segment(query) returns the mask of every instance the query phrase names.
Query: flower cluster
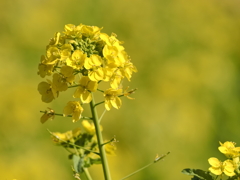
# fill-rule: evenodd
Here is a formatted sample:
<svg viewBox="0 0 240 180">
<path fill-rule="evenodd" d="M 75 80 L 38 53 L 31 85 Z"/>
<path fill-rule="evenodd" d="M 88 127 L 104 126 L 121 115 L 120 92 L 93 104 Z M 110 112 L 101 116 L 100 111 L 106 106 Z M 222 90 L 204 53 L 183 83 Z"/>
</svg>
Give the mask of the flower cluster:
<svg viewBox="0 0 240 180">
<path fill-rule="evenodd" d="M 60 92 L 65 91 L 72 87 L 77 87 L 72 97 L 80 99 L 78 100 L 69 102 L 64 109 L 64 115 L 72 115 L 74 122 L 80 119 L 83 109 L 81 105 L 85 103 L 90 103 L 92 99 L 92 92 L 98 91 L 100 82 L 105 82 L 109 83 L 109 87 L 104 91 L 103 96 L 105 99 L 105 108 L 109 111 L 112 107 L 119 109 L 121 105 L 120 95 L 124 95 L 122 88 L 122 81 L 125 77 L 130 82 L 133 73 L 138 71 L 132 63 L 130 58 L 122 45 L 124 43 L 117 39 L 116 35 L 112 33 L 110 36 L 101 32 L 101 28 L 94 26 L 89 26 L 81 24 L 77 26 L 70 24 L 66 24 L 63 33 L 57 32 L 54 37 L 50 41 L 46 48 L 46 54 L 41 56 L 41 61 L 38 67 L 38 74 L 43 78 L 50 76 L 53 78 L 42 82 L 38 86 L 38 90 L 42 97 L 41 98 L 43 102 L 49 103 L 59 96 Z"/>
<path fill-rule="evenodd" d="M 99 152 L 95 130 L 95 128 L 93 124 L 86 120 L 82 120 L 82 125 L 84 130 L 78 127 L 73 130 L 68 131 L 64 133 L 56 132 L 51 132 L 53 141 L 56 145 L 58 145 L 62 146 L 70 152 L 70 159 L 77 155 L 78 157 L 82 158 L 81 163 L 78 168 L 80 173 L 84 167 L 89 167 L 93 164 L 97 164 L 101 163 L 101 160 L 98 152 Z M 109 140 L 109 143 L 104 144 L 105 149 L 107 154 L 111 155 L 115 155 L 116 146 L 114 146 Z"/>
<path fill-rule="evenodd" d="M 225 175 L 230 177 L 235 176 L 239 176 L 240 172 L 239 173 L 240 160 L 239 162 L 240 151 L 240 147 L 235 147 L 236 143 L 227 141 L 228 142 L 222 143 L 220 141 L 220 146 L 218 147 L 219 151 L 225 155 L 228 159 L 224 161 L 223 162 L 218 159 L 214 157 L 209 158 L 208 161 L 211 166 L 209 169 L 210 172 L 216 175 L 220 175 L 225 174 Z"/>
</svg>

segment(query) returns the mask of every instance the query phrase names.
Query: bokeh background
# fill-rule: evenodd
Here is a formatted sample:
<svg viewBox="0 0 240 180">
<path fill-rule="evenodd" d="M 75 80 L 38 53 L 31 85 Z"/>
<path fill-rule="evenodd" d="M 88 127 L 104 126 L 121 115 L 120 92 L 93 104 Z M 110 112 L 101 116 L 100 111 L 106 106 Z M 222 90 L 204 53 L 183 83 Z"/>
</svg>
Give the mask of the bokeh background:
<svg viewBox="0 0 240 180">
<path fill-rule="evenodd" d="M 80 124 L 73 124 L 70 119 L 58 117 L 42 125 L 39 119 L 41 115 L 39 111 L 51 107 L 60 112 L 67 101 L 67 94 L 61 93 L 59 99 L 49 104 L 42 103 L 36 86 L 43 80 L 37 74 L 37 68 L 41 55 L 45 53 L 45 48 L 51 37 L 58 31 L 62 32 L 65 24 L 82 24 L 104 27 L 102 31 L 109 34 L 113 32 L 117 34 L 119 39 L 125 42 L 124 46 L 138 69 L 138 73 L 134 74 L 131 83 L 125 84 L 138 89 L 133 96 L 136 100 L 123 99 L 123 105 L 121 109 L 108 112 L 103 119 L 104 132 L 104 138 L 109 139 L 115 135 L 119 142 L 116 156 L 108 157 L 113 180 L 118 180 L 152 161 L 157 153 L 160 155 L 170 151 L 170 155 L 160 162 L 129 178 L 133 180 L 156 180 L 160 179 L 171 180 L 175 179 L 182 180 L 191 178 L 181 173 L 182 169 L 189 167 L 207 170 L 209 166 L 207 159 L 213 156 L 224 159 L 217 149 L 219 141 L 234 141 L 240 145 L 240 45 L 240 0 L 206 0 L 196 1 L 174 0 L 149 0 L 145 1 L 133 0 L 97 0 L 93 1 L 87 0 L 12 0 L 6 1 L 0 0 L 0 53 L 1 57 L 0 86 L 1 90 L 0 117 L 0 180 L 11 180 L 15 178 L 19 180 L 59 180 L 74 179 L 71 170 L 71 161 L 68 160 L 66 151 L 60 147 L 54 146 L 47 130 L 65 132 Z M 96 165 L 89 169 L 94 180 L 103 180 L 101 166 Z"/>
</svg>

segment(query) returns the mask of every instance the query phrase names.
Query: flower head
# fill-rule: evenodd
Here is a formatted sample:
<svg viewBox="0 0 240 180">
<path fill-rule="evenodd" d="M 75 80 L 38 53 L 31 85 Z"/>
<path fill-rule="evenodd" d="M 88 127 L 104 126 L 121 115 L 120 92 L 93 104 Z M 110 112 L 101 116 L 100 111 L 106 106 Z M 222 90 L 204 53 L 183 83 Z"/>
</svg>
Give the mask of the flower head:
<svg viewBox="0 0 240 180">
<path fill-rule="evenodd" d="M 67 77 L 64 73 L 60 74 L 65 77 L 64 81 L 71 83 L 75 79 L 71 76 L 81 73 L 83 76 L 87 76 L 93 81 L 101 81 L 110 82 L 110 86 L 115 89 L 118 89 L 120 84 L 121 80 L 125 77 L 130 81 L 133 72 L 137 72 L 136 67 L 132 63 L 123 46 L 121 41 L 118 40 L 115 34 L 108 35 L 100 31 L 103 29 L 96 26 L 89 26 L 81 24 L 80 25 L 66 24 L 62 35 L 60 32 L 55 33 L 54 38 L 52 38 L 47 46 L 46 55 L 42 55 L 38 73 L 43 78 L 48 75 L 51 75 L 55 73 L 59 73 L 58 68 L 65 67 L 70 67 L 74 69 L 74 73 Z M 63 82 L 60 86 L 65 86 L 59 89 L 67 89 Z M 62 81 L 59 76 L 58 80 Z"/>
</svg>

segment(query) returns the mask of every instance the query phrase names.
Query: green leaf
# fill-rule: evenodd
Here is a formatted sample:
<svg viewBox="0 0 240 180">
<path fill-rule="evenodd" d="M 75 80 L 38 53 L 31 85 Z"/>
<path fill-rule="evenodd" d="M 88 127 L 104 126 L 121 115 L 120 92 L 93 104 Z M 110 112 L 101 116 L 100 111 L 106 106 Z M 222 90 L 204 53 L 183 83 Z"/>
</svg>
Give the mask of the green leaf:
<svg viewBox="0 0 240 180">
<path fill-rule="evenodd" d="M 230 177 L 226 180 L 238 180 L 238 177 L 240 176 L 235 175 L 235 176 Z"/>
<path fill-rule="evenodd" d="M 187 169 L 183 169 L 182 172 L 182 173 L 187 175 L 194 176 L 192 179 L 193 180 L 214 180 L 214 179 L 210 174 L 208 171 L 204 171 L 199 169 L 195 169 L 185 168 Z"/>
</svg>

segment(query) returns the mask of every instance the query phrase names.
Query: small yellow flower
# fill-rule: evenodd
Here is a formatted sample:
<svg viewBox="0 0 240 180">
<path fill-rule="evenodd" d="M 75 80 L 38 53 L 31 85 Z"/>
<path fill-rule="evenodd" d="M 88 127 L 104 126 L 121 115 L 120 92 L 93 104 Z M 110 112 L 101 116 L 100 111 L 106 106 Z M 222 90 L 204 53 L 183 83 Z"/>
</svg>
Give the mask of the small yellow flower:
<svg viewBox="0 0 240 180">
<path fill-rule="evenodd" d="M 83 66 L 86 58 L 86 54 L 85 54 L 80 50 L 76 50 L 72 53 L 71 57 L 66 59 L 66 61 L 67 65 L 73 67 L 75 69 L 76 69 L 80 70 Z"/>
<path fill-rule="evenodd" d="M 47 64 L 56 64 L 58 60 L 59 61 L 61 58 L 61 54 L 60 50 L 56 47 L 52 46 L 49 46 L 47 49 L 46 56 L 47 54 Z"/>
<path fill-rule="evenodd" d="M 62 61 L 68 59 L 70 56 L 71 58 L 72 50 L 73 52 L 73 47 L 69 44 L 65 44 L 63 45 L 62 45 L 60 53 L 61 57 L 61 59 Z"/>
<path fill-rule="evenodd" d="M 99 81 L 104 79 L 104 71 L 102 67 L 101 68 L 102 62 L 102 60 L 100 56 L 96 55 L 91 55 L 90 57 L 85 60 L 84 66 L 88 71 L 88 77 L 93 81 Z"/>
<path fill-rule="evenodd" d="M 61 73 L 64 77 L 67 83 L 72 84 L 75 78 L 75 75 L 72 73 L 74 73 L 74 69 L 72 67 L 68 66 L 62 66 L 61 69 Z"/>
<path fill-rule="evenodd" d="M 89 37 L 93 39 L 97 39 L 99 37 L 100 33 L 100 30 L 103 29 L 96 26 L 92 26 L 82 25 L 81 33 L 86 37 Z"/>
<path fill-rule="evenodd" d="M 111 88 L 116 89 L 120 88 L 121 83 L 123 78 L 122 73 L 121 74 L 120 70 L 116 70 L 110 79 L 110 84 Z"/>
<path fill-rule="evenodd" d="M 43 78 L 47 75 L 51 75 L 52 73 L 53 67 L 54 69 L 54 64 L 48 64 L 47 61 L 46 57 L 43 55 L 41 57 L 41 62 L 38 67 L 38 75 L 39 75 Z"/>
<path fill-rule="evenodd" d="M 108 111 L 113 107 L 117 109 L 119 109 L 120 108 L 122 104 L 121 99 L 117 96 L 122 95 L 122 89 L 116 89 L 118 90 L 110 88 L 108 89 L 104 92 L 105 100 L 105 107 L 107 111 L 108 109 Z"/>
<path fill-rule="evenodd" d="M 124 65 L 123 69 L 122 67 L 121 70 L 122 74 L 128 79 L 129 82 L 132 76 L 132 73 L 135 72 L 137 72 L 137 68 L 130 62 L 126 62 Z"/>
<path fill-rule="evenodd" d="M 80 31 L 82 27 L 81 23 L 79 26 L 76 26 L 72 24 L 68 24 L 64 26 L 65 31 L 63 33 L 65 34 L 67 38 L 77 38 L 75 37 L 79 38 L 81 37 L 81 33 Z"/>
<path fill-rule="evenodd" d="M 122 46 L 113 46 L 105 45 L 103 50 L 103 54 L 104 56 L 107 60 L 107 64 L 111 66 L 116 67 L 122 66 L 125 62 L 126 60 L 122 53 L 123 53 L 122 50 Z"/>
<path fill-rule="evenodd" d="M 76 90 L 73 96 L 75 98 L 80 98 L 83 103 L 87 103 L 91 102 L 92 98 L 92 96 L 91 92 L 95 92 L 97 90 L 98 84 L 96 81 L 91 81 L 88 76 L 84 76 L 80 79 L 79 83 L 79 87 Z"/>
<path fill-rule="evenodd" d="M 53 99 L 57 98 L 59 93 L 56 89 L 56 87 L 50 82 L 52 81 L 47 80 L 47 82 L 43 82 L 39 83 L 38 88 L 39 93 L 42 95 L 42 98 L 41 98 L 43 102 L 50 103 Z"/>
<path fill-rule="evenodd" d="M 220 145 L 222 145 L 218 147 L 219 151 L 225 155 L 226 157 L 231 158 L 237 157 L 240 156 L 240 147 L 235 147 L 236 143 L 227 141 L 225 143 L 221 143 L 220 141 Z"/>
<path fill-rule="evenodd" d="M 229 159 L 223 162 L 222 162 L 216 158 L 212 157 L 213 158 L 209 158 L 208 161 L 211 166 L 209 169 L 210 172 L 216 175 L 221 175 L 223 173 L 228 176 L 230 176 L 230 177 L 235 175 L 234 169 L 235 170 L 234 162 L 231 160 L 229 160 Z"/>
<path fill-rule="evenodd" d="M 83 113 L 83 109 L 82 107 L 78 101 L 69 101 L 66 106 L 65 106 L 63 115 L 65 116 L 70 115 L 72 115 L 73 122 L 77 122 L 81 117 L 82 111 Z"/>
<path fill-rule="evenodd" d="M 53 73 L 53 78 L 52 83 L 56 89 L 56 90 L 61 92 L 62 91 L 66 91 L 68 88 L 67 82 L 65 78 L 61 75 L 57 73 L 55 73 L 54 75 Z"/>
</svg>

